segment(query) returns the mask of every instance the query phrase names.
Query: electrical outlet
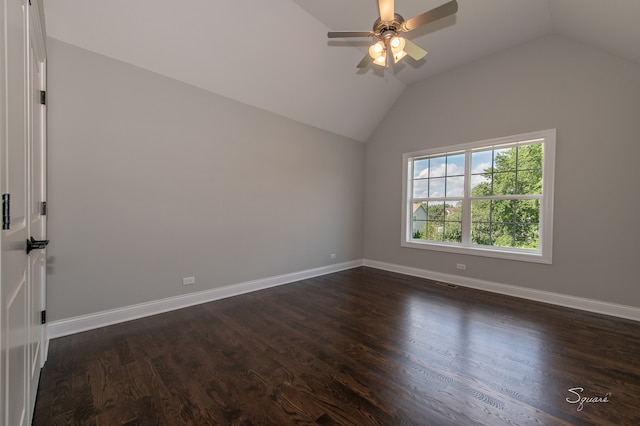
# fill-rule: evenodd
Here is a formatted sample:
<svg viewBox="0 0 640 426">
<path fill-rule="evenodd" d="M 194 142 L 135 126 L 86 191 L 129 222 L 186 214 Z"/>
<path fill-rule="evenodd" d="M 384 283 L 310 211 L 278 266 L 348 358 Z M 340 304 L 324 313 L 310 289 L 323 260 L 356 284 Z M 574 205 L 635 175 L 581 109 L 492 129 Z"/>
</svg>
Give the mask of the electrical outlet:
<svg viewBox="0 0 640 426">
<path fill-rule="evenodd" d="M 466 265 L 464 264 L 460 264 L 460 263 L 456 265 L 456 268 L 460 270 L 466 270 Z"/>
<path fill-rule="evenodd" d="M 336 259 L 336 255 L 335 253 L 331 253 L 330 255 L 330 259 Z"/>
<path fill-rule="evenodd" d="M 195 277 L 186 277 L 182 279 L 182 285 L 184 286 L 191 285 L 195 284 Z"/>
</svg>

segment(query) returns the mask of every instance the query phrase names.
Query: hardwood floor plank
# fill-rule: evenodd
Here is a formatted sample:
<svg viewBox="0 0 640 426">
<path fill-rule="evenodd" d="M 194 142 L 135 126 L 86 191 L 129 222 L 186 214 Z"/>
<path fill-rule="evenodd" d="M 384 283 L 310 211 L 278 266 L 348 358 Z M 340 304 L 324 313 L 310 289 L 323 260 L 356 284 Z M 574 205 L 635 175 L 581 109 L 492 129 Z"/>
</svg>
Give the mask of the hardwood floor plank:
<svg viewBox="0 0 640 426">
<path fill-rule="evenodd" d="M 454 288 L 426 280 L 368 268 L 353 269 L 53 340 L 42 375 L 33 424 L 158 425 L 315 425 L 637 425 L 640 419 L 640 323 L 460 287 Z M 569 403 L 577 396 L 591 398 L 591 402 Z M 594 402 L 605 397 L 608 402 Z"/>
</svg>

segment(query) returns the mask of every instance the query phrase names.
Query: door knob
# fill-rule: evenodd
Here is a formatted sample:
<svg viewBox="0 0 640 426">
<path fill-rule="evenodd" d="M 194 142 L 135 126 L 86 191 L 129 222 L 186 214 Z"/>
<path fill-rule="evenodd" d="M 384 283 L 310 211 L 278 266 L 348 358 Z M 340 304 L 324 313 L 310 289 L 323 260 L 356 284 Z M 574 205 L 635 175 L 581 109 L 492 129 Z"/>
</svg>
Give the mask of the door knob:
<svg viewBox="0 0 640 426">
<path fill-rule="evenodd" d="M 42 249 L 46 248 L 46 247 L 49 242 L 49 240 L 35 240 L 32 235 L 30 238 L 26 240 L 26 253 L 29 254 L 31 250 L 38 249 Z"/>
</svg>

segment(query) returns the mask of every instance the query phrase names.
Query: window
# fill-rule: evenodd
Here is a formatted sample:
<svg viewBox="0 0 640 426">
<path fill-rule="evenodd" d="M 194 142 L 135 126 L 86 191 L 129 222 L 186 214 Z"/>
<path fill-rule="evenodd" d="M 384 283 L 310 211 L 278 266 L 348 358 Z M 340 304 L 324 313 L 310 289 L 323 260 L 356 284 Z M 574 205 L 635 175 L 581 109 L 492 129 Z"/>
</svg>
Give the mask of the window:
<svg viewBox="0 0 640 426">
<path fill-rule="evenodd" d="M 555 145 L 555 130 L 542 131 L 461 145 L 403 154 L 403 228 L 402 245 L 408 247 L 543 263 L 551 263 Z"/>
</svg>

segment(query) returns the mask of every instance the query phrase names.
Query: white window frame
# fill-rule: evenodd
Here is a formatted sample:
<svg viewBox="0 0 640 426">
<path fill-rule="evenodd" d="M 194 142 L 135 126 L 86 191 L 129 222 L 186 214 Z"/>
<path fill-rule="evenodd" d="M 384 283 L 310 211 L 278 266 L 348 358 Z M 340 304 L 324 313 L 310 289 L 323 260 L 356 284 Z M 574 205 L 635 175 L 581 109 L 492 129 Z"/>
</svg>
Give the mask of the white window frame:
<svg viewBox="0 0 640 426">
<path fill-rule="evenodd" d="M 553 228 L 553 212 L 554 190 L 556 129 L 549 129 L 540 131 L 498 138 L 451 146 L 430 149 L 403 154 L 402 219 L 402 231 L 401 246 L 411 248 L 480 256 L 530 262 L 552 264 Z M 470 208 L 471 204 L 470 187 L 471 164 L 470 157 L 471 151 L 475 149 L 530 141 L 539 140 L 544 144 L 543 151 L 543 187 L 540 199 L 541 203 L 540 218 L 540 246 L 538 250 L 504 247 L 472 245 L 469 240 L 471 217 Z M 411 168 L 413 159 L 419 157 L 442 155 L 462 151 L 466 154 L 465 169 L 465 188 L 463 202 L 462 231 L 462 243 L 455 243 L 412 239 L 412 196 L 413 172 Z"/>
</svg>

